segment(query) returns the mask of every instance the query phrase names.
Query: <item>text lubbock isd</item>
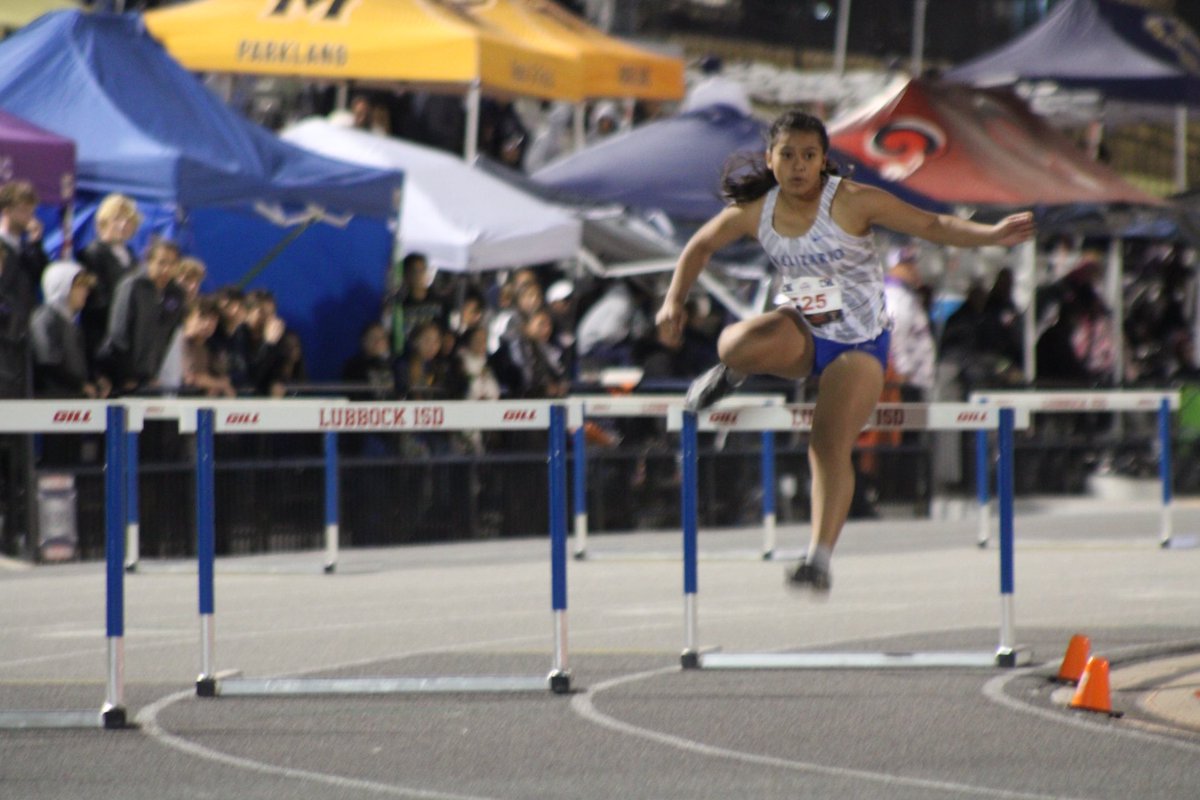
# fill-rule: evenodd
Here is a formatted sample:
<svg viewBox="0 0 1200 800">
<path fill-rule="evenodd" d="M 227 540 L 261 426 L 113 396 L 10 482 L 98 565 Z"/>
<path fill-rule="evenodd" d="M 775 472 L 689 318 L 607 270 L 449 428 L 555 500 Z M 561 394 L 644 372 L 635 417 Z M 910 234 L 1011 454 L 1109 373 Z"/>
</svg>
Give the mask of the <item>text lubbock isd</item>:
<svg viewBox="0 0 1200 800">
<path fill-rule="evenodd" d="M 372 429 L 440 428 L 445 424 L 444 408 L 440 406 L 418 406 L 414 407 L 378 407 L 370 408 L 324 407 L 319 410 L 319 427 L 326 430 Z"/>
</svg>

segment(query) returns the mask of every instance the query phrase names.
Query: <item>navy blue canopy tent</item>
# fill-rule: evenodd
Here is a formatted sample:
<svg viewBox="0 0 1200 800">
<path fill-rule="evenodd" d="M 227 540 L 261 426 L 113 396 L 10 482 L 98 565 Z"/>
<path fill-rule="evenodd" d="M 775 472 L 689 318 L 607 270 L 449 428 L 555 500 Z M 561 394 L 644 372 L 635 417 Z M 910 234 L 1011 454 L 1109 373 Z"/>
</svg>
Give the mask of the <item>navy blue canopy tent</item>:
<svg viewBox="0 0 1200 800">
<path fill-rule="evenodd" d="M 77 143 L 77 183 L 82 207 L 76 218 L 87 222 L 90 208 L 106 193 L 119 192 L 133 196 L 162 234 L 173 236 L 208 265 L 207 289 L 240 281 L 286 237 L 299 234 L 246 288 L 268 288 L 276 294 L 282 315 L 300 333 L 314 377 L 334 377 L 342 361 L 354 352 L 362 324 L 377 315 L 392 247 L 388 225 L 394 218 L 402 176 L 399 172 L 366 168 L 323 157 L 286 143 L 235 113 L 178 64 L 144 30 L 140 16 L 62 12 L 47 15 L 0 43 L 0 107 Z M 90 238 L 85 229 L 75 239 L 81 246 Z M 299 231 L 298 224 L 323 219 Z M 253 209 L 272 209 L 266 217 Z"/>
<path fill-rule="evenodd" d="M 554 191 L 564 201 L 585 200 L 598 203 L 614 203 L 641 210 L 659 209 L 678 222 L 701 221 L 720 211 L 725 204 L 720 195 L 721 174 L 728 158 L 735 153 L 762 154 L 766 148 L 768 125 L 729 106 L 716 105 L 648 123 L 623 134 L 615 135 L 545 166 L 532 174 L 534 182 Z M 845 166 L 854 166 L 853 179 L 883 187 L 914 204 L 932 210 L 943 210 L 936 202 L 880 178 L 876 173 L 835 151 L 830 160 Z"/>
<path fill-rule="evenodd" d="M 1068 87 L 1096 89 L 1108 97 L 1143 102 L 1200 105 L 1200 39 L 1183 21 L 1167 13 L 1112 0 L 1062 0 L 1045 19 L 1006 45 L 947 71 L 942 77 L 950 81 L 980 85 L 993 85 L 1042 80 L 1053 81 Z"/>
</svg>

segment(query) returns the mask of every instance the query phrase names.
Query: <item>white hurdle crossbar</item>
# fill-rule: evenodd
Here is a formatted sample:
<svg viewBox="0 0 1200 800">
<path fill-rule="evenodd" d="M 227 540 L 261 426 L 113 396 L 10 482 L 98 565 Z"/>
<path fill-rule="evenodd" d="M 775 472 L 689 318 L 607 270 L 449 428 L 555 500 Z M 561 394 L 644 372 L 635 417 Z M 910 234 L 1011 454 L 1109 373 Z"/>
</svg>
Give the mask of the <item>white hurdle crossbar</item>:
<svg viewBox="0 0 1200 800">
<path fill-rule="evenodd" d="M 0 401 L 0 433 L 82 434 L 103 432 L 105 436 L 105 472 L 106 634 L 107 658 L 105 702 L 99 711 L 38 711 L 0 710 L 0 729 L 87 728 L 119 729 L 127 726 L 124 698 L 124 556 L 126 411 L 121 406 L 100 401 L 18 401 Z"/>
<path fill-rule="evenodd" d="M 1008 408 L 983 407 L 965 403 L 895 403 L 878 405 L 866 428 L 901 430 L 998 430 L 1000 463 L 998 474 L 1001 526 L 999 567 L 1000 577 L 1000 611 L 999 644 L 996 652 L 871 653 L 867 652 L 737 653 L 701 652 L 698 642 L 697 475 L 697 431 L 811 430 L 813 404 L 747 409 L 710 409 L 700 413 L 680 412 L 672 414 L 668 424 L 672 430 L 680 430 L 683 468 L 682 505 L 684 585 L 684 649 L 680 660 L 683 668 L 738 669 L 785 669 L 961 667 L 1011 667 L 1030 663 L 1031 653 L 1015 644 L 1013 593 L 1012 430 L 1028 425 L 1028 415 Z"/>
<path fill-rule="evenodd" d="M 1058 413 L 1133 412 L 1158 414 L 1159 472 L 1161 485 L 1160 546 L 1169 548 L 1173 532 L 1172 502 L 1173 484 L 1171 433 L 1171 413 L 1179 411 L 1181 400 L 1179 390 L 1098 390 L 1032 391 L 1008 390 L 971 392 L 970 402 L 1022 410 L 1027 413 Z M 985 461 L 978 461 L 977 469 L 977 494 L 979 509 L 978 545 L 985 547 L 990 536 L 989 500 Z M 986 451 L 985 431 L 977 433 L 977 449 Z"/>
<path fill-rule="evenodd" d="M 573 437 L 574 558 L 581 560 L 587 557 L 588 522 L 587 501 L 587 452 L 585 422 L 590 418 L 666 418 L 673 409 L 682 409 L 686 397 L 680 394 L 634 395 L 574 395 L 568 398 L 568 425 Z M 762 486 L 763 498 L 762 507 L 764 538 L 762 557 L 767 560 L 773 556 L 776 542 L 776 518 L 774 483 L 774 431 L 763 431 Z M 787 400 L 783 394 L 747 394 L 724 398 L 715 405 L 717 409 L 781 405 Z"/>
<path fill-rule="evenodd" d="M 197 538 L 201 640 L 201 671 L 195 685 L 198 697 L 239 695 L 358 694 L 483 691 L 490 692 L 545 690 L 566 694 L 570 689 L 567 649 L 565 406 L 545 401 L 319 403 L 282 404 L 265 402 L 222 405 L 218 410 L 203 408 L 197 412 Z M 545 430 L 549 432 L 548 460 L 550 507 L 551 604 L 554 624 L 553 661 L 549 676 L 493 676 L 326 679 L 260 679 L 218 676 L 215 670 L 214 579 L 215 545 L 215 487 L 214 436 L 243 433 L 432 432 L 464 430 Z"/>
</svg>

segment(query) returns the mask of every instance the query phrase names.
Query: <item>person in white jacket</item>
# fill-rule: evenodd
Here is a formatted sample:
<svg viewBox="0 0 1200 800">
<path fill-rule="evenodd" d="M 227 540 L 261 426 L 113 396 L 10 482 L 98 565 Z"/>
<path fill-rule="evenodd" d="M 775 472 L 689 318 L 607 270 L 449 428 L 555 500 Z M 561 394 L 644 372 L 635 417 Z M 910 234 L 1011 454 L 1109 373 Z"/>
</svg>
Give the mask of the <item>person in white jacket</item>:
<svg viewBox="0 0 1200 800">
<path fill-rule="evenodd" d="M 917 263 L 917 250 L 906 246 L 893 251 L 889 255 L 890 268 L 885 279 L 884 293 L 887 311 L 892 320 L 892 329 L 889 350 L 889 378 L 900 385 L 903 401 L 922 402 L 930 399 L 935 383 L 936 361 L 936 344 L 931 328 L 931 321 L 919 292 L 922 282 Z"/>
</svg>

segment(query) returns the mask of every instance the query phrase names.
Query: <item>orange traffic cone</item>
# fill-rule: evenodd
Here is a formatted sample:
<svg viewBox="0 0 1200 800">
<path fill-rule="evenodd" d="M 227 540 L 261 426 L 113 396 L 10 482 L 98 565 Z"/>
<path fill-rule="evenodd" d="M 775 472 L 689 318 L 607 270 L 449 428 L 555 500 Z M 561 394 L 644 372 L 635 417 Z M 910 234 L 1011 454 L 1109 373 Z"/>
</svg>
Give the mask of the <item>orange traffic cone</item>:
<svg viewBox="0 0 1200 800">
<path fill-rule="evenodd" d="M 1066 683 L 1077 684 L 1083 674 L 1090 652 L 1090 641 L 1087 636 L 1076 634 L 1071 638 L 1055 680 Z"/>
<path fill-rule="evenodd" d="M 1070 703 L 1071 708 L 1112 714 L 1109 681 L 1109 664 L 1106 659 L 1098 657 L 1090 657 L 1087 662 L 1075 693 Z"/>
</svg>

